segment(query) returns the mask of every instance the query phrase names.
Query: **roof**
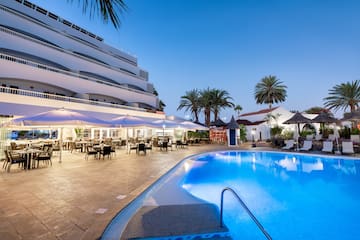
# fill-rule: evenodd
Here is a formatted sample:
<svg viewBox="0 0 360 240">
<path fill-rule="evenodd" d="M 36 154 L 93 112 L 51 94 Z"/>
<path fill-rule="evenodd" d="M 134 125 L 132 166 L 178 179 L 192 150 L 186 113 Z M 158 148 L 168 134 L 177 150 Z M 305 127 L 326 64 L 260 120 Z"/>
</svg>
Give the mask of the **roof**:
<svg viewBox="0 0 360 240">
<path fill-rule="evenodd" d="M 230 129 L 235 129 L 239 128 L 239 126 L 237 122 L 235 120 L 233 116 L 232 115 L 231 121 L 227 124 L 227 128 Z"/>
<path fill-rule="evenodd" d="M 221 119 L 218 119 L 210 123 L 210 127 L 211 126 L 221 127 L 226 126 L 226 122 L 225 124 Z"/>
<path fill-rule="evenodd" d="M 235 121 L 240 125 L 246 125 L 244 126 L 253 125 L 258 125 L 265 122 L 266 121 L 256 121 L 252 122 L 248 120 L 244 119 L 239 119 Z"/>
<path fill-rule="evenodd" d="M 284 124 L 288 124 L 305 123 L 311 123 L 312 121 L 312 120 L 304 116 L 299 112 L 296 112 L 293 116 L 284 122 L 282 123 Z"/>
<path fill-rule="evenodd" d="M 265 114 L 273 111 L 277 109 L 279 107 L 274 107 L 276 108 L 270 108 L 264 109 L 254 112 L 247 113 L 239 115 L 241 116 L 239 117 L 248 116 L 261 114 Z"/>
</svg>

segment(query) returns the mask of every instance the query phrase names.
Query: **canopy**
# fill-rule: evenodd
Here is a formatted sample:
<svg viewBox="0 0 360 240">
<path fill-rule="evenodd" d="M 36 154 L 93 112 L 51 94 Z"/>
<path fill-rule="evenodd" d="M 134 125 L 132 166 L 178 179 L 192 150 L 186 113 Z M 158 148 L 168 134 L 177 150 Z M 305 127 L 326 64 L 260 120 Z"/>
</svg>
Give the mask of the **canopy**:
<svg viewBox="0 0 360 240">
<path fill-rule="evenodd" d="M 199 124 L 189 121 L 183 121 L 179 123 L 181 124 L 180 125 L 186 129 L 195 130 L 208 130 L 208 128 Z"/>
<path fill-rule="evenodd" d="M 344 113 L 344 118 L 340 120 L 345 121 L 360 121 L 360 110 L 356 110 L 356 111 L 348 113 Z"/>
<path fill-rule="evenodd" d="M 141 126 L 152 127 L 155 125 L 153 124 L 152 124 L 150 119 L 147 119 L 133 116 L 127 115 L 125 116 L 121 116 L 113 119 L 109 122 L 116 126 L 123 127 L 139 127 Z"/>
<path fill-rule="evenodd" d="M 72 126 L 86 125 L 97 126 L 110 126 L 110 123 L 78 112 L 68 110 L 61 108 L 63 109 L 56 109 L 41 113 L 31 116 L 20 118 L 13 120 L 14 124 L 25 126 L 67 126 L 71 125 Z"/>
<path fill-rule="evenodd" d="M 292 116 L 292 117 L 284 122 L 282 123 L 287 124 L 297 124 L 298 129 L 298 133 L 300 136 L 300 123 L 312 123 L 312 120 L 303 116 L 301 113 L 297 112 Z"/>
<path fill-rule="evenodd" d="M 333 117 L 330 113 L 326 112 L 320 112 L 317 117 L 316 117 L 313 119 L 312 120 L 313 123 L 334 123 L 338 120 L 337 119 Z"/>
<path fill-rule="evenodd" d="M 63 132 L 62 128 L 65 126 L 82 126 L 86 125 L 95 126 L 111 126 L 108 122 L 77 112 L 68 110 L 61 108 L 63 109 L 58 109 L 52 110 L 27 117 L 17 119 L 13 120 L 14 123 L 19 125 L 26 126 L 40 126 L 59 127 L 61 128 L 59 141 L 60 151 L 59 158 L 59 162 L 63 161 L 62 160 L 62 144 Z"/>
<path fill-rule="evenodd" d="M 152 127 L 161 128 L 176 128 L 180 127 L 183 128 L 183 126 L 178 122 L 172 120 L 162 119 L 157 119 L 159 120 L 155 120 L 150 123 L 154 126 Z"/>
<path fill-rule="evenodd" d="M 297 112 L 292 116 L 292 117 L 284 122 L 282 123 L 287 124 L 291 124 L 308 123 L 312 123 L 312 120 L 303 116 L 301 113 Z"/>
</svg>

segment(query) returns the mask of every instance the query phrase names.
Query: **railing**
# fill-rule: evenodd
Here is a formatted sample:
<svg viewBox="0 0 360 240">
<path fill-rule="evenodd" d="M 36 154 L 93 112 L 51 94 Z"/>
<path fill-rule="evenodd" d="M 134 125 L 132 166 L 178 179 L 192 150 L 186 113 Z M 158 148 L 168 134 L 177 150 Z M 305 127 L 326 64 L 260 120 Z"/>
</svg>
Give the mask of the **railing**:
<svg viewBox="0 0 360 240">
<path fill-rule="evenodd" d="M 95 82 L 102 84 L 107 85 L 118 88 L 123 89 L 145 95 L 152 96 L 153 96 L 153 94 L 148 92 L 138 90 L 124 86 L 119 85 L 110 83 L 102 80 L 86 76 L 76 73 L 69 71 L 67 71 L 57 68 L 44 64 L 37 63 L 32 61 L 9 55 L 2 53 L 0 53 L 0 59 L 18 63 L 38 68 L 47 71 L 55 72 L 73 77 L 79 78 Z"/>
<path fill-rule="evenodd" d="M 104 50 L 95 45 L 93 45 L 86 41 L 81 39 L 82 38 L 77 38 L 71 35 L 68 35 L 68 37 L 76 41 L 80 41 L 81 43 L 86 45 L 92 48 L 94 48 L 101 52 L 106 54 L 111 55 L 111 56 L 126 62 L 136 67 L 138 66 L 137 63 L 119 55 L 119 54 L 112 53 L 114 52 Z M 29 41 L 31 41 L 36 42 L 49 47 L 54 48 L 63 52 L 67 52 L 69 54 L 75 54 L 70 51 L 68 51 L 60 47 L 55 47 L 54 45 L 41 41 L 37 39 L 31 38 L 21 33 L 16 32 L 3 27 L 0 27 L 1 31 L 20 37 Z M 114 70 L 114 69 L 123 72 L 121 73 L 125 73 L 125 72 L 116 67 L 108 66 L 107 66 Z M 1 6 L 0 7 L 1 10 L 8 11 L 7 9 Z M 86 60 L 91 61 L 91 59 L 87 58 L 86 59 Z M 81 57 L 78 54 L 77 57 Z"/>
<path fill-rule="evenodd" d="M 220 226 L 222 227 L 224 226 L 223 221 L 223 200 L 224 194 L 227 190 L 228 191 L 232 192 L 239 202 L 246 212 L 251 218 L 255 223 L 257 226 L 268 240 L 272 240 L 272 238 L 269 234 L 260 223 L 250 210 L 242 200 L 238 194 L 232 189 L 228 187 L 227 187 L 223 189 L 221 193 L 221 197 L 220 216 Z"/>
<path fill-rule="evenodd" d="M 14 94 L 18 95 L 35 97 L 47 99 L 63 101 L 70 102 L 88 104 L 107 107 L 117 108 L 131 110 L 146 112 L 148 111 L 148 110 L 141 108 L 134 107 L 123 105 L 113 104 L 111 103 L 101 102 L 85 99 L 70 97 L 52 94 L 38 92 L 8 87 L 4 87 L 0 86 L 0 93 L 3 92 L 3 93 Z"/>
</svg>

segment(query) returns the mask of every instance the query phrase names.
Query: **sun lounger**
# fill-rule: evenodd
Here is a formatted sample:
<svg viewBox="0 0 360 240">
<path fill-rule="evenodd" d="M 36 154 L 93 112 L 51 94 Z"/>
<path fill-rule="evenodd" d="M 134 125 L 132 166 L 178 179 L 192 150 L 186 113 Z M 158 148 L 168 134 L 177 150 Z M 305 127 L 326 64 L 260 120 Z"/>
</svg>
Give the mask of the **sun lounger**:
<svg viewBox="0 0 360 240">
<path fill-rule="evenodd" d="M 323 142 L 323 146 L 322 150 L 323 152 L 327 152 L 332 153 L 333 151 L 333 142 L 331 141 L 325 141 Z"/>
<path fill-rule="evenodd" d="M 313 134 L 308 134 L 310 135 L 306 135 L 306 140 L 311 140 L 315 137 L 314 136 Z"/>
<path fill-rule="evenodd" d="M 354 154 L 354 151 L 353 142 L 349 141 L 351 142 L 347 142 L 343 141 L 342 144 L 342 153 L 345 154 Z"/>
<path fill-rule="evenodd" d="M 312 140 L 305 140 L 303 145 L 304 146 L 299 149 L 301 151 L 309 151 L 312 147 Z"/>
<path fill-rule="evenodd" d="M 360 143 L 360 135 L 352 135 L 354 134 L 350 135 L 350 140 L 354 143 Z"/>
<path fill-rule="evenodd" d="M 293 139 L 288 140 L 286 142 L 286 146 L 282 147 L 282 149 L 287 150 L 294 148 L 294 143 L 295 143 Z"/>
</svg>

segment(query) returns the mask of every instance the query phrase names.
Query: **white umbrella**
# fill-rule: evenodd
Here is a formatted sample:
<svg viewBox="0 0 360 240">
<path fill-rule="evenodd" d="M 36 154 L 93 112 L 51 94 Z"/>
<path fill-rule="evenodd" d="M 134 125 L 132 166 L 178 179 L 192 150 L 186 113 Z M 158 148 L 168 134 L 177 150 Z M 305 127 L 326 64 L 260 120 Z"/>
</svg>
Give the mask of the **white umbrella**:
<svg viewBox="0 0 360 240">
<path fill-rule="evenodd" d="M 110 126 L 109 122 L 104 121 L 91 116 L 86 115 L 79 112 L 72 111 L 68 110 L 61 108 L 63 109 L 57 109 L 48 111 L 31 116 L 20 118 L 13 120 L 13 124 L 17 125 L 26 126 L 45 126 L 58 127 L 61 129 L 60 134 L 60 141 L 59 143 L 60 147 L 60 151 L 59 162 L 61 162 L 62 154 L 62 142 L 63 126 L 82 126 L 86 125 L 91 126 Z"/>
<path fill-rule="evenodd" d="M 56 125 L 58 126 L 62 126 L 66 125 L 67 126 L 71 125 L 75 126 L 80 125 L 87 125 L 106 126 L 110 126 L 109 122 L 104 121 L 94 117 L 83 114 L 82 113 L 68 110 L 61 108 L 63 109 L 57 109 L 48 111 L 31 116 L 20 118 L 13 120 L 14 123 L 25 126 L 52 126 Z"/>
<path fill-rule="evenodd" d="M 137 117 L 128 115 L 124 115 L 126 116 L 122 116 L 114 118 L 111 121 L 110 119 L 110 123 L 116 126 L 124 128 L 144 127 L 156 127 L 150 122 L 154 120 L 153 119 Z M 128 129 L 126 129 L 126 141 L 128 141 Z"/>
<path fill-rule="evenodd" d="M 165 135 L 165 129 L 168 128 L 184 128 L 180 123 L 172 120 L 163 119 L 159 119 L 151 122 L 153 125 L 153 127 L 160 128 L 164 129 L 163 130 L 163 138 Z"/>
<path fill-rule="evenodd" d="M 209 128 L 193 122 L 189 121 L 182 121 L 181 123 L 180 121 L 180 126 L 184 127 L 185 129 L 196 130 L 209 130 Z"/>
<path fill-rule="evenodd" d="M 181 123 L 171 120 L 163 119 L 162 119 L 157 119 L 159 120 L 155 120 L 150 123 L 155 127 L 160 128 L 176 128 L 180 127 L 183 128 L 183 125 L 182 127 Z"/>
<path fill-rule="evenodd" d="M 121 116 L 110 120 L 110 123 L 116 126 L 123 127 L 137 127 L 141 126 L 152 127 L 155 125 L 153 124 L 152 123 L 153 119 L 147 119 L 133 116 L 127 115 L 125 116 Z"/>
</svg>

